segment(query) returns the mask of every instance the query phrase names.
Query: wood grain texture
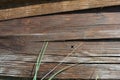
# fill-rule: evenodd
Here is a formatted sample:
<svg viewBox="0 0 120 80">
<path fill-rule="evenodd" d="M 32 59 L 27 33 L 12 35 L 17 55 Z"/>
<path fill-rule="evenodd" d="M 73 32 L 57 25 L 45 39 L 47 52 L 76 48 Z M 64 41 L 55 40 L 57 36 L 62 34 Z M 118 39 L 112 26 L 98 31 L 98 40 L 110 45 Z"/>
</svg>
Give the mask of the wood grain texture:
<svg viewBox="0 0 120 80">
<path fill-rule="evenodd" d="M 89 64 L 80 64 L 80 65 L 73 67 L 69 69 L 57 76 L 57 78 L 62 79 L 67 79 L 67 76 L 70 76 L 69 79 L 71 78 L 72 79 L 82 79 L 80 80 L 85 79 L 96 79 L 97 75 L 99 78 L 100 79 L 119 79 L 119 75 L 118 77 L 119 73 L 119 70 L 117 67 L 120 65 L 112 64 L 91 64 L 93 65 Z M 61 66 L 56 70 L 52 73 L 54 73 L 58 70 L 62 68 L 63 67 L 67 66 L 70 64 L 65 65 L 64 63 L 63 66 Z M 116 70 L 115 71 L 116 68 L 118 69 Z"/>
<path fill-rule="evenodd" d="M 50 1 L 48 2 L 50 3 L 37 4 L 25 6 L 25 5 L 23 6 L 5 9 L 0 10 L 0 20 L 3 20 L 16 18 L 25 17 L 39 15 L 48 14 L 61 12 L 70 11 L 79 10 L 93 8 L 100 7 L 111 6 L 116 5 L 120 5 L 120 1 L 118 0 L 72 0 L 62 1 L 58 0 L 58 2 Z M 18 3 L 17 4 L 25 1 L 19 1 L 15 3 L 15 4 Z M 6 3 L 8 2 L 2 1 L 2 3 Z M 27 2 L 26 5 L 30 3 L 28 2 Z M 12 4 L 8 5 L 9 6 Z M 12 2 L 14 3 L 14 1 Z M 23 5 L 22 3 L 21 5 Z"/>
<path fill-rule="evenodd" d="M 14 37 L 23 38 L 21 37 L 27 38 L 32 41 L 50 41 L 61 40 L 65 40 L 86 39 L 90 39 L 115 38 L 120 38 L 120 25 L 119 27 L 120 21 L 120 13 L 118 12 L 116 13 L 112 12 L 108 13 L 106 12 L 102 12 L 100 13 L 85 13 L 87 14 L 82 13 L 70 14 L 52 15 L 48 16 L 36 17 L 26 18 L 13 20 L 1 22 L 0 25 L 0 34 L 1 38 L 6 36 L 7 37 Z"/>
<path fill-rule="evenodd" d="M 73 54 L 69 56 L 66 60 L 64 60 L 62 65 L 57 68 L 52 74 L 58 70 L 66 66 L 78 63 L 80 65 L 71 68 L 57 76 L 56 78 L 63 79 L 91 79 L 89 78 L 95 79 L 97 75 L 101 78 L 99 79 L 119 79 L 120 77 L 118 76 L 120 72 L 119 64 L 120 60 L 119 58 L 120 52 L 120 42 L 118 41 L 95 41 L 91 42 L 77 41 L 69 41 L 65 42 L 49 42 L 48 48 L 47 49 L 43 60 L 42 61 L 42 65 L 39 72 L 39 76 L 37 77 L 41 77 L 44 75 L 49 71 L 56 65 L 64 59 L 65 57 L 66 56 L 72 52 L 72 50 L 80 44 L 82 43 L 82 45 L 76 50 L 75 50 Z M 41 49 L 43 42 L 33 42 L 26 40 L 22 39 L 16 40 L 16 44 L 15 42 L 13 46 L 14 39 L 9 40 L 10 39 L 5 40 L 1 40 L 2 44 L 1 42 L 2 46 L 0 48 L 0 75 L 3 76 L 7 76 L 24 77 L 28 77 L 33 76 L 34 65 L 35 65 L 39 50 Z"/>
<path fill-rule="evenodd" d="M 49 41 L 49 42 L 44 58 L 43 58 L 41 67 L 38 76 L 40 78 L 50 71 L 52 69 L 58 64 L 80 44 L 79 48 L 74 51 L 68 58 L 63 61 L 63 64 L 58 67 L 55 71 L 51 73 L 51 75 L 62 68 L 70 65 L 77 64 L 79 65 L 72 67 L 69 69 L 63 72 L 54 78 L 63 79 L 96 79 L 97 75 L 100 79 L 120 79 L 120 67 L 119 69 L 120 63 L 120 30 L 120 24 L 119 19 L 120 21 L 120 14 L 118 9 L 118 12 L 109 12 L 109 9 L 99 13 L 94 12 L 90 13 L 73 13 L 59 14 L 46 16 L 42 16 L 19 19 L 12 20 L 6 21 L 1 21 L 0 24 L 0 77 L 2 76 L 23 77 L 32 77 L 34 74 L 36 60 L 43 44 L 44 39 L 45 40 Z M 50 74 L 48 77 L 49 78 Z"/>
<path fill-rule="evenodd" d="M 62 79 L 81 79 L 79 80 L 86 79 L 96 79 L 96 76 L 99 76 L 100 79 L 113 79 L 111 80 L 115 79 L 119 79 L 120 78 L 119 76 L 120 72 L 119 69 L 120 71 L 119 67 L 120 65 L 116 64 L 118 65 L 114 64 L 80 64 L 80 65 L 73 67 L 67 70 L 55 77 L 55 78 Z M 40 72 L 38 77 L 42 77 L 44 75 L 54 67 L 58 64 L 55 63 L 52 63 L 48 64 L 44 64 L 42 65 L 40 71 L 38 72 Z M 54 73 L 64 67 L 71 65 L 72 64 L 64 64 L 60 66 L 52 73 Z M 11 76 L 20 76 L 18 77 L 22 76 L 21 77 L 25 76 L 26 78 L 26 75 L 26 74 L 22 75 L 14 73 L 14 70 L 12 74 L 11 72 Z M 12 69 L 18 71 L 23 71 L 16 68 L 12 67 Z M 5 73 L 2 75 L 6 75 L 6 76 L 10 75 L 9 73 Z M 31 73 L 29 70 L 29 73 L 28 71 L 29 75 L 27 75 L 29 77 L 31 76 L 32 77 L 30 73 Z M 4 67 L 5 70 L 7 67 Z M 27 70 L 23 70 L 26 71 L 27 73 Z M 8 71 L 10 71 L 9 69 Z"/>
</svg>

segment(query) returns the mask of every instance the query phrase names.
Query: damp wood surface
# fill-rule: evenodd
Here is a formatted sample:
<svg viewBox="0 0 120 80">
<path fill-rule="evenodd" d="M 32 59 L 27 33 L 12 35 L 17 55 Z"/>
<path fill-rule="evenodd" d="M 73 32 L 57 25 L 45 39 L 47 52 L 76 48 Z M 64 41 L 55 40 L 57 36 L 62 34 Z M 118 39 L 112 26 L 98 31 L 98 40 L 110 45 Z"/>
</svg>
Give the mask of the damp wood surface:
<svg viewBox="0 0 120 80">
<path fill-rule="evenodd" d="M 100 7 L 103 8 L 101 7 L 111 6 L 120 5 L 120 1 L 118 0 L 51 0 L 47 1 L 49 0 L 45 0 L 39 1 L 41 0 L 37 0 L 33 1 L 33 0 L 28 1 L 30 0 L 23 1 L 25 0 L 1 0 L 0 2 L 1 6 L 0 7 L 1 7 L 0 14 L 0 20 L 4 20 L 18 18 L 32 16 L 41 15 L 55 13 L 62 12 L 71 11 L 80 10 L 94 8 Z"/>
<path fill-rule="evenodd" d="M 35 66 L 37 58 L 42 47 L 44 41 L 49 41 L 48 46 L 43 59 L 41 67 L 39 71 L 38 76 L 40 78 L 44 76 L 46 74 L 58 64 L 62 61 L 63 62 L 51 75 L 62 68 L 75 64 L 77 64 L 77 65 L 66 70 L 55 77 L 55 79 L 79 79 L 77 80 L 84 79 L 96 79 L 97 76 L 100 79 L 111 79 L 115 80 L 116 79 L 120 79 L 120 75 L 119 77 L 120 71 L 120 35 L 120 26 L 119 18 L 120 16 L 119 7 L 116 7 L 112 8 L 107 8 L 97 13 L 96 9 L 94 10 L 85 11 L 81 12 L 81 11 L 69 13 L 58 14 L 45 16 L 41 16 L 26 18 L 11 20 L 5 21 L 1 21 L 0 24 L 0 78 L 9 76 L 10 77 L 28 77 L 32 78 L 34 74 L 35 70 Z M 72 54 L 69 57 L 64 60 L 63 60 L 68 54 Z M 117 11 L 112 11 L 112 10 L 116 10 Z M 49 76 L 46 78 L 49 78 L 50 74 Z M 78 47 L 77 49 L 75 48 Z"/>
</svg>

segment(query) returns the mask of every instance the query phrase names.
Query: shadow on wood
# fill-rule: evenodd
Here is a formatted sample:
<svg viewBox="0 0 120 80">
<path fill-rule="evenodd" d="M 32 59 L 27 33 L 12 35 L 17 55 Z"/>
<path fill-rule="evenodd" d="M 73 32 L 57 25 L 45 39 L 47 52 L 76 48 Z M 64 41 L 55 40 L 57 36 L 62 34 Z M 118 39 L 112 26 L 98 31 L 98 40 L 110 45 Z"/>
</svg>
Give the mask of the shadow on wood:
<svg viewBox="0 0 120 80">
<path fill-rule="evenodd" d="M 70 0 L 0 0 L 0 9 L 4 9 L 13 8 L 26 6 L 39 4 L 50 3 L 58 2 L 65 1 L 72 1 Z"/>
</svg>

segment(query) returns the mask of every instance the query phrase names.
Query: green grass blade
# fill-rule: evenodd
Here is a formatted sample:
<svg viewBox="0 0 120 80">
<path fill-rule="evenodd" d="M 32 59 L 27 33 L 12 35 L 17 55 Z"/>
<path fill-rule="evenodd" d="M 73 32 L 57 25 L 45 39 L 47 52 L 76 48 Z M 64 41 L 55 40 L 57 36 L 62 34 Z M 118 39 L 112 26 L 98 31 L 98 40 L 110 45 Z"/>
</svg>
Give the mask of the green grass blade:
<svg viewBox="0 0 120 80">
<path fill-rule="evenodd" d="M 76 65 L 77 64 L 74 65 L 65 67 L 61 69 L 52 75 L 48 80 L 51 80 L 56 76 L 62 72 Z"/>
<path fill-rule="evenodd" d="M 41 64 L 42 59 L 44 55 L 48 45 L 48 42 L 44 42 L 44 43 L 41 50 L 37 59 L 36 65 L 35 72 L 33 80 L 37 80 L 37 74 Z"/>
<path fill-rule="evenodd" d="M 37 59 L 35 70 L 35 72 L 33 80 L 36 80 L 37 78 L 38 66 L 40 59 L 41 56 L 45 45 L 45 43 L 44 43 L 41 50 Z"/>
<path fill-rule="evenodd" d="M 40 79 L 43 80 L 50 74 L 59 66 L 64 62 L 62 61 L 65 61 L 69 56 L 73 54 L 74 51 L 75 53 L 75 49 L 76 50 L 80 47 L 81 47 L 83 43 L 79 43 L 81 44 L 77 44 L 79 45 L 75 47 L 71 52 L 72 53 L 70 53 L 57 65 L 46 74 Z"/>
<path fill-rule="evenodd" d="M 35 70 L 35 72 L 33 80 L 36 80 L 37 78 L 38 66 L 38 62 L 39 64 L 41 54 L 43 51 L 45 44 L 46 43 L 44 43 L 39 53 L 39 55 L 37 59 Z"/>
<path fill-rule="evenodd" d="M 41 54 L 40 59 L 38 63 L 39 69 L 40 67 L 40 65 L 43 58 L 48 45 L 48 42 L 45 42 L 45 46 L 43 50 L 42 55 Z"/>
<path fill-rule="evenodd" d="M 98 74 L 95 80 L 98 80 L 99 77 Z"/>
</svg>

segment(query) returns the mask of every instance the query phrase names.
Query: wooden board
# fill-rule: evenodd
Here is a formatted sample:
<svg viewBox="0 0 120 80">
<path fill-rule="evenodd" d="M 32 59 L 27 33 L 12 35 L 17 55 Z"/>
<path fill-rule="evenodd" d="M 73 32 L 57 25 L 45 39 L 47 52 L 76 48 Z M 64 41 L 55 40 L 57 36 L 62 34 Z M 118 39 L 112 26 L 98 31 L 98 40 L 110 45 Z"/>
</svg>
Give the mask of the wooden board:
<svg viewBox="0 0 120 80">
<path fill-rule="evenodd" d="M 7 7 L 9 8 L 4 9 L 5 7 L 5 5 L 1 5 L 1 8 L 4 8 L 0 10 L 0 20 L 4 20 L 9 19 L 18 18 L 32 16 L 47 14 L 62 12 L 69 11 L 80 10 L 93 8 L 100 7 L 111 6 L 116 5 L 120 5 L 120 1 L 118 0 L 67 0 L 63 1 L 59 0 L 55 1 L 56 0 L 50 1 L 41 1 L 41 2 L 37 0 L 36 1 L 32 1 L 32 2 L 28 0 L 25 1 L 21 0 L 23 1 L 16 0 L 12 0 L 6 1 L 8 0 L 3 1 L 3 0 L 1 2 L 2 4 L 6 4 L 6 8 Z M 32 4 L 33 3 L 35 4 Z M 40 4 L 41 3 L 43 4 Z"/>
<path fill-rule="evenodd" d="M 103 12 L 99 13 L 85 13 L 64 14 L 45 16 L 39 17 L 35 17 L 19 19 L 7 21 L 4 21 L 0 23 L 0 34 L 1 38 L 6 37 L 16 37 L 21 38 L 23 37 L 28 39 L 32 41 L 47 41 L 64 40 L 71 40 L 88 39 L 99 39 L 116 38 L 120 38 L 120 21 L 120 13 L 118 12 L 114 13 L 114 12 L 107 13 L 109 12 Z"/>
<path fill-rule="evenodd" d="M 95 79 L 97 75 L 98 75 L 100 79 L 120 79 L 119 75 L 120 71 L 119 65 L 120 61 L 119 56 L 120 58 L 120 42 L 118 41 L 109 42 L 107 41 L 98 42 L 94 42 L 72 41 L 69 41 L 65 42 L 49 42 L 49 44 L 47 49 L 43 60 L 42 61 L 43 63 L 40 69 L 40 72 L 38 77 L 41 77 L 51 70 L 53 68 L 69 54 L 80 44 L 82 45 L 77 49 L 75 50 L 73 54 L 69 56 L 66 60 L 64 60 L 62 65 L 59 66 L 53 73 L 62 68 L 66 66 L 78 63 L 79 65 L 76 66 L 71 68 L 57 76 L 56 78 L 63 79 L 69 79 L 67 78 L 76 79 L 91 79 L 89 78 Z M 32 77 L 34 72 L 33 71 L 37 56 L 41 46 L 42 46 L 43 42 L 37 42 L 39 43 L 33 42 L 25 41 L 26 44 L 21 47 L 21 42 L 20 44 L 17 40 L 15 44 L 18 46 L 11 46 L 11 42 L 15 42 L 12 39 L 10 43 L 5 41 L 6 40 L 2 40 L 4 45 L 0 47 L 0 75 L 2 76 L 6 76 L 25 77 Z M 20 41 L 22 40 L 21 38 Z M 17 49 L 14 48 L 19 48 Z"/>
<path fill-rule="evenodd" d="M 58 64 L 69 54 L 78 46 L 79 46 L 67 59 L 63 61 L 63 64 L 58 67 L 51 75 L 62 68 L 70 65 L 77 64 L 79 64 L 63 72 L 54 78 L 63 79 L 96 79 L 96 77 L 99 77 L 99 79 L 120 79 L 120 67 L 119 69 L 120 63 L 120 30 L 120 21 L 119 23 L 120 17 L 119 8 L 117 8 L 118 12 L 112 12 L 114 11 L 109 12 L 110 8 L 100 13 L 92 12 L 87 13 L 89 12 L 83 13 L 84 12 L 75 13 L 77 12 L 70 14 L 72 13 L 60 14 L 54 15 L 34 17 L 5 21 L 1 21 L 0 23 L 0 78 L 2 77 L 1 76 L 22 77 L 30 77 L 32 78 L 34 74 L 36 60 L 43 44 L 44 39 L 45 40 L 49 41 L 49 43 L 39 72 L 37 77 L 41 78 Z M 48 77 L 49 78 L 50 74 Z"/>
</svg>

